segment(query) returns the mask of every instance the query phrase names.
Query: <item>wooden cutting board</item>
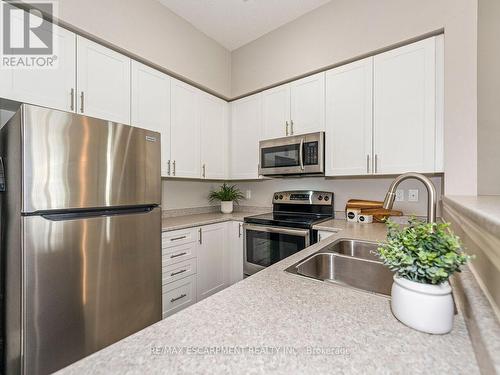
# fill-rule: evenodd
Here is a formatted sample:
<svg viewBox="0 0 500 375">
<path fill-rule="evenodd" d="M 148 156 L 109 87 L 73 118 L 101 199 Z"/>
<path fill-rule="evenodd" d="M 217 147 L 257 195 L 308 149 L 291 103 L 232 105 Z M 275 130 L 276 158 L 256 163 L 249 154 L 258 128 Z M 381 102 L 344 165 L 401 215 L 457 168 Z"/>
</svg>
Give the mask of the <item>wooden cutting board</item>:
<svg viewBox="0 0 500 375">
<path fill-rule="evenodd" d="M 364 200 L 356 199 L 352 199 L 347 202 L 346 207 L 346 211 L 353 208 L 360 209 L 362 214 L 373 215 L 374 221 L 379 222 L 385 222 L 386 219 L 391 216 L 402 216 L 403 214 L 401 211 L 384 209 L 383 206 L 383 202 L 377 201 Z"/>
<path fill-rule="evenodd" d="M 351 208 L 363 209 L 368 208 L 382 208 L 383 206 L 383 202 L 379 201 L 364 200 L 356 199 L 351 199 L 347 202 L 346 207 L 346 209 Z"/>
</svg>

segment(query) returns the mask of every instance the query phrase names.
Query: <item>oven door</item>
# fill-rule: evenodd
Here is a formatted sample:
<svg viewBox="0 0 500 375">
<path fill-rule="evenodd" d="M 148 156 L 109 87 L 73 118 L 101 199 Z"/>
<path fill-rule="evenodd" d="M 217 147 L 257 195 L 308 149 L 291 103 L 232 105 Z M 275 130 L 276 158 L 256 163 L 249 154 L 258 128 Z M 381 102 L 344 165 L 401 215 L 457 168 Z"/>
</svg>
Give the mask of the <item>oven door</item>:
<svg viewBox="0 0 500 375">
<path fill-rule="evenodd" d="M 307 229 L 300 229 L 280 227 L 249 224 L 244 224 L 244 274 L 250 275 L 259 271 L 289 256 L 294 254 L 310 245 L 310 231 Z"/>
<path fill-rule="evenodd" d="M 296 174 L 324 174 L 324 132 L 317 133 L 313 133 L 261 141 L 259 144 L 259 174 L 266 176 L 270 176 Z"/>
</svg>

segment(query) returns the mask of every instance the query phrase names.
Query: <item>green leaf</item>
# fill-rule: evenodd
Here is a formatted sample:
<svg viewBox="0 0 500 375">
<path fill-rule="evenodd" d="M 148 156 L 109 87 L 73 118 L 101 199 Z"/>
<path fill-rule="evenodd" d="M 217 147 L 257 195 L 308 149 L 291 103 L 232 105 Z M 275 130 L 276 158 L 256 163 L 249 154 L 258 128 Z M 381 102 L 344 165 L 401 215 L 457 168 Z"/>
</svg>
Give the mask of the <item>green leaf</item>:
<svg viewBox="0 0 500 375">
<path fill-rule="evenodd" d="M 412 216 L 407 226 L 402 226 L 389 220 L 387 222 L 387 242 L 379 246 L 376 253 L 383 263 L 390 269 L 403 278 L 423 283 L 438 284 L 446 280 L 455 272 L 460 272 L 460 267 L 470 261 L 472 257 L 464 253 L 460 239 L 451 231 L 449 223 L 423 223 Z"/>
</svg>

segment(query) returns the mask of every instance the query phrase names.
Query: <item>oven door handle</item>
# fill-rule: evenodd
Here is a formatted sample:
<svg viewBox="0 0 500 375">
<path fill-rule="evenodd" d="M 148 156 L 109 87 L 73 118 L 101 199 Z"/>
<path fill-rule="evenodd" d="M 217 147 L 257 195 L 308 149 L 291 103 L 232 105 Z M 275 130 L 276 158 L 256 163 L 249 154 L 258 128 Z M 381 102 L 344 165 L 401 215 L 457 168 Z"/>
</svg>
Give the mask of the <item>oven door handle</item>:
<svg viewBox="0 0 500 375">
<path fill-rule="evenodd" d="M 302 170 L 306 169 L 304 167 L 303 153 L 304 139 L 303 137 L 300 141 L 299 152 L 299 158 L 300 166 L 301 170 Z"/>
<path fill-rule="evenodd" d="M 243 226 L 245 230 L 251 230 L 261 232 L 275 233 L 282 234 L 292 235 L 304 237 L 306 238 L 306 244 L 308 247 L 309 241 L 310 231 L 307 229 L 296 229 L 292 228 L 280 227 L 260 225 L 256 225 L 245 223 Z"/>
</svg>

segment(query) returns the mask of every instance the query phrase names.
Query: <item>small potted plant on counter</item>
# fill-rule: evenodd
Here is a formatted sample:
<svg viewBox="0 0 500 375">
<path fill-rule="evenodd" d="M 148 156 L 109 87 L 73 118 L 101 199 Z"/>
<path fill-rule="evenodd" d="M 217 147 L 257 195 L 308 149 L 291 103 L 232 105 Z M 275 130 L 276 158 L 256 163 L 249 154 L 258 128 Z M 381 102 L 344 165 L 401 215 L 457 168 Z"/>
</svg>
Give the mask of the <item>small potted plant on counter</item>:
<svg viewBox="0 0 500 375">
<path fill-rule="evenodd" d="M 221 201 L 221 213 L 233 213 L 233 202 L 238 204 L 240 199 L 243 199 L 244 197 L 241 191 L 234 185 L 227 185 L 225 182 L 218 190 L 214 190 L 210 192 L 209 197 L 209 202 L 217 201 Z"/>
<path fill-rule="evenodd" d="M 448 281 L 449 277 L 455 272 L 460 272 L 460 267 L 469 261 L 471 257 L 462 251 L 459 238 L 450 231 L 448 223 L 425 223 L 412 218 L 409 222 L 409 226 L 403 227 L 391 221 L 387 223 L 388 228 L 387 243 L 381 244 L 376 252 L 385 265 L 395 272 L 391 295 L 391 306 L 394 316 L 403 323 L 412 328 L 425 332 L 435 334 L 442 334 L 450 332 L 453 325 L 454 305 L 451 286 Z"/>
</svg>

